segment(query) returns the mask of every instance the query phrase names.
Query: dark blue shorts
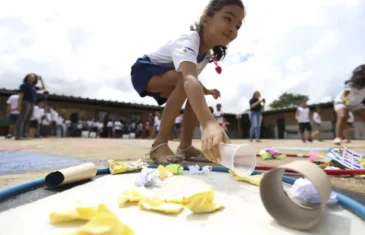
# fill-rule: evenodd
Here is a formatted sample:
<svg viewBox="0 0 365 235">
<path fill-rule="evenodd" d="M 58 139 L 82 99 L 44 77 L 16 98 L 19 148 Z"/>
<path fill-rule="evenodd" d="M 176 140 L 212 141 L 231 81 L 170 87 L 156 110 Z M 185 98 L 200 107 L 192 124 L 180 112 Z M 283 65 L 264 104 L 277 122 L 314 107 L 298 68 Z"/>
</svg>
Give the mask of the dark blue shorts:
<svg viewBox="0 0 365 235">
<path fill-rule="evenodd" d="M 166 103 L 167 99 L 161 97 L 159 92 L 155 93 L 146 91 L 146 88 L 150 80 L 153 76 L 162 74 L 175 69 L 173 68 L 155 64 L 152 63 L 148 56 L 143 56 L 145 57 L 139 58 L 131 68 L 131 78 L 134 89 L 136 90 L 141 97 L 150 96 L 154 98 L 157 101 L 158 105 L 162 105 Z"/>
<path fill-rule="evenodd" d="M 176 129 L 180 129 L 181 127 L 181 123 L 175 123 L 175 127 Z"/>
<path fill-rule="evenodd" d="M 17 120 L 19 116 L 19 114 L 10 114 L 9 119 L 10 119 L 9 123 L 11 124 L 9 125 L 15 125 Z"/>
</svg>

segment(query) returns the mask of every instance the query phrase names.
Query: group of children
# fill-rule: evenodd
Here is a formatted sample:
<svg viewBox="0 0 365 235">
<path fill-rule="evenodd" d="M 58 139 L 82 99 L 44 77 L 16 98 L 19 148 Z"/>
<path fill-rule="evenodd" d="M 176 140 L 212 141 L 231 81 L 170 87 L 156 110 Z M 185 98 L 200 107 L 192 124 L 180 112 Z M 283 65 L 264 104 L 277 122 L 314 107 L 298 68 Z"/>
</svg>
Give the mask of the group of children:
<svg viewBox="0 0 365 235">
<path fill-rule="evenodd" d="M 355 115 L 363 122 L 365 123 L 365 104 L 364 106 L 365 98 L 365 65 L 361 65 L 355 68 L 350 79 L 345 81 L 345 85 L 337 95 L 334 101 L 334 109 L 336 112 L 337 117 L 336 126 L 334 144 L 339 145 L 342 143 L 350 143 L 350 133 L 353 132 L 357 133 L 362 136 L 361 130 L 354 128 L 353 124 Z M 297 109 L 296 114 L 296 118 L 298 122 L 302 141 L 312 141 L 312 138 L 316 138 L 320 141 L 321 127 L 321 121 L 322 123 L 319 106 L 318 106 L 313 114 L 313 119 L 316 130 L 312 135 L 312 130 L 310 118 L 310 111 L 307 105 L 307 101 L 303 100 Z M 307 131 L 307 138 L 305 135 L 304 131 Z"/>
<path fill-rule="evenodd" d="M 56 108 L 51 105 L 42 97 L 38 98 L 35 105 L 32 105 L 32 110 L 30 110 L 28 115 L 23 122 L 19 118 L 21 112 L 18 107 L 18 106 L 21 101 L 19 101 L 21 95 L 15 94 L 9 97 L 7 101 L 7 115 L 10 121 L 9 126 L 9 132 L 6 138 L 12 138 L 14 134 L 16 140 L 23 139 L 33 138 L 38 137 L 46 137 L 50 135 L 57 135 L 64 136 L 65 130 L 65 120 L 64 116 L 59 114 L 56 110 Z M 21 133 L 21 137 L 17 139 L 16 132 L 16 128 L 24 130 Z M 20 128 L 19 125 L 24 125 Z"/>
<path fill-rule="evenodd" d="M 317 106 L 314 111 L 312 117 L 311 121 L 310 114 L 311 110 L 307 106 L 307 101 L 303 100 L 300 105 L 297 109 L 295 118 L 298 122 L 299 126 L 299 130 L 301 137 L 302 142 L 310 141 L 308 142 L 317 141 L 322 141 L 321 139 L 322 127 L 321 129 L 322 122 L 321 109 Z M 346 125 L 343 130 L 343 135 L 345 138 L 340 142 L 345 143 L 350 143 L 350 133 L 354 132 L 362 136 L 362 131 L 358 129 L 354 128 L 353 124 L 354 122 L 354 118 L 353 113 L 349 110 Z M 314 128 L 311 127 L 313 123 Z M 307 132 L 307 134 L 304 133 Z"/>
</svg>

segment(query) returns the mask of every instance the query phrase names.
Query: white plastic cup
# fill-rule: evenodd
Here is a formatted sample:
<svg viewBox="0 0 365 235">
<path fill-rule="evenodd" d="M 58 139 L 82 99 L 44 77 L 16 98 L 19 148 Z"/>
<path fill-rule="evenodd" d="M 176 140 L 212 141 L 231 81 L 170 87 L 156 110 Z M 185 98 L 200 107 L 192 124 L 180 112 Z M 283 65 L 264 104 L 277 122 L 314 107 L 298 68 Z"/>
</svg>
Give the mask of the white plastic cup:
<svg viewBox="0 0 365 235">
<path fill-rule="evenodd" d="M 256 164 L 257 160 L 255 149 L 251 145 L 247 144 L 220 144 L 220 151 L 222 159 L 221 161 L 221 165 L 235 172 L 239 176 L 247 176 L 252 174 L 255 169 Z"/>
</svg>

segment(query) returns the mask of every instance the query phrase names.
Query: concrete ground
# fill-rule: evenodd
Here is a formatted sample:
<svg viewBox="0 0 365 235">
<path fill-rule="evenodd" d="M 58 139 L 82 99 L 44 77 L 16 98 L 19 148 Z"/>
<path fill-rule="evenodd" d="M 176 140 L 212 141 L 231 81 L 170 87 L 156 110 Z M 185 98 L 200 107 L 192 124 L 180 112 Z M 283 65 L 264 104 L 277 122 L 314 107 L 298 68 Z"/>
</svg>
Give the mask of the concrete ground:
<svg viewBox="0 0 365 235">
<path fill-rule="evenodd" d="M 142 158 L 147 159 L 145 155 L 149 150 L 153 140 L 94 139 L 80 138 L 47 138 L 22 141 L 17 141 L 4 139 L 0 139 L 0 189 L 12 185 L 28 181 L 36 178 L 43 177 L 52 170 L 61 169 L 68 164 L 72 165 L 86 161 L 92 161 L 102 168 L 106 166 L 105 160 L 110 159 L 124 161 Z M 292 147 L 308 148 L 306 151 L 280 150 L 284 153 L 296 153 L 309 154 L 309 148 L 327 148 L 334 147 L 330 140 L 318 143 L 303 143 L 298 140 L 264 140 L 260 143 L 253 142 L 252 145 L 257 152 L 269 146 L 276 147 Z M 360 177 L 346 177 L 348 178 L 331 177 L 331 181 L 334 187 L 359 193 L 365 195 L 365 179 Z M 260 159 L 257 164 L 267 166 L 277 166 L 292 161 L 300 160 L 300 158 L 289 158 L 282 160 L 270 160 L 264 161 Z M 365 141 L 354 141 L 346 147 L 359 152 L 365 152 Z M 246 140 L 231 140 L 235 144 L 250 143 Z M 176 149 L 178 145 L 178 141 L 171 141 L 170 145 L 172 149 Z M 200 147 L 200 140 L 194 140 L 194 146 Z M 51 155 L 53 157 L 46 157 Z"/>
</svg>

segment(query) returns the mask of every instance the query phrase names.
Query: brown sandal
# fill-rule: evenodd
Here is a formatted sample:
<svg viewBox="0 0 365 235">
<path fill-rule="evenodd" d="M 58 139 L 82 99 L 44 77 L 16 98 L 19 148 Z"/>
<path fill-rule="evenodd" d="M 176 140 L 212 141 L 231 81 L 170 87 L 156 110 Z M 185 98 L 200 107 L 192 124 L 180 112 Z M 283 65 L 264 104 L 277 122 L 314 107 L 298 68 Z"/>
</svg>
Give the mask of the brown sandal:
<svg viewBox="0 0 365 235">
<path fill-rule="evenodd" d="M 184 160 L 184 156 L 183 154 L 177 155 L 176 154 L 174 155 L 168 156 L 164 163 L 163 162 L 157 159 L 156 156 L 156 150 L 162 146 L 167 145 L 168 145 L 167 143 L 163 143 L 156 146 L 152 145 L 152 146 L 151 150 L 147 153 L 144 155 L 148 156 L 149 154 L 150 159 L 156 163 L 157 164 L 163 165 L 167 164 L 176 163 L 180 163 Z"/>
<path fill-rule="evenodd" d="M 199 162 L 212 162 L 210 161 L 202 154 L 200 154 L 196 156 L 186 156 L 185 152 L 190 148 L 196 148 L 192 145 L 184 149 L 181 149 L 179 146 L 176 152 L 182 154 L 186 160 Z"/>
</svg>

